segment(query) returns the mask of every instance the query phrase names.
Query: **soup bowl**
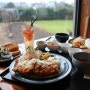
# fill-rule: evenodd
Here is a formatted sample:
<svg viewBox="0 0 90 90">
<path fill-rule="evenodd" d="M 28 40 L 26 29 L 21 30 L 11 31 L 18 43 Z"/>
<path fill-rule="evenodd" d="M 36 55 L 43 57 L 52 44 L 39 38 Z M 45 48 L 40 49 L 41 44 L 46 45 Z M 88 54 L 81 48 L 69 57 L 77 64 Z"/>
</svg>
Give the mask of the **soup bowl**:
<svg viewBox="0 0 90 90">
<path fill-rule="evenodd" d="M 56 40 L 61 43 L 64 43 L 68 40 L 69 36 L 67 33 L 56 33 L 55 36 Z"/>
<path fill-rule="evenodd" d="M 80 52 L 73 54 L 72 59 L 72 61 L 73 65 L 77 67 L 79 71 L 80 71 L 84 74 L 86 74 L 90 75 L 90 53 L 84 52 Z"/>
</svg>

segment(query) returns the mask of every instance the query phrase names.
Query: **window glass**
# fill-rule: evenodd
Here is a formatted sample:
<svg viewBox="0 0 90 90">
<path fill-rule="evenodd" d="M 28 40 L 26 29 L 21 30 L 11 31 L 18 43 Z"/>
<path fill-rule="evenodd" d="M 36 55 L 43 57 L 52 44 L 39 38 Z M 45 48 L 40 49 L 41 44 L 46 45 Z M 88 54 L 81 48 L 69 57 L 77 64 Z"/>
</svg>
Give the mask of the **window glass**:
<svg viewBox="0 0 90 90">
<path fill-rule="evenodd" d="M 34 25 L 35 33 L 35 39 L 37 39 L 53 35 L 58 32 L 62 32 L 69 33 L 71 35 L 73 31 L 73 19 L 74 7 L 75 9 L 74 4 L 75 0 L 6 0 L 4 1 L 0 0 L 0 45 L 3 44 L 11 42 L 18 43 L 22 43 L 24 42 L 22 32 L 22 27 L 25 25 L 31 25 L 31 20 L 36 18 L 37 17 L 38 17 L 36 22 L 34 22 L 33 27 Z"/>
</svg>

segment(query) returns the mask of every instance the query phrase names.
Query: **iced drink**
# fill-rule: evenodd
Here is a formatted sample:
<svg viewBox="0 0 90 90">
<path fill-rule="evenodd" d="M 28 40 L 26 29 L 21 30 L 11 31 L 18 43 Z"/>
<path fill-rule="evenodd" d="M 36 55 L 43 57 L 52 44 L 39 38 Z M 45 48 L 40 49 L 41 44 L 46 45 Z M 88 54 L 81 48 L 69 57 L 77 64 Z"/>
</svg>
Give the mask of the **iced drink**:
<svg viewBox="0 0 90 90">
<path fill-rule="evenodd" d="M 32 47 L 34 47 L 34 30 L 32 26 L 26 26 L 24 27 L 23 28 L 23 33 L 25 44 L 25 48 Z"/>
</svg>

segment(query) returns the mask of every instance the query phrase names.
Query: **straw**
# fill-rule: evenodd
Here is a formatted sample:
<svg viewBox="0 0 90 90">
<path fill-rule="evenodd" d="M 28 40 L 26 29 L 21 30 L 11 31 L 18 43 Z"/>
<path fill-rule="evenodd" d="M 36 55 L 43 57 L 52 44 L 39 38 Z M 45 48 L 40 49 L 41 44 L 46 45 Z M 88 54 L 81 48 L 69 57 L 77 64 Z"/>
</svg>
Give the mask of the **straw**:
<svg viewBox="0 0 90 90">
<path fill-rule="evenodd" d="M 36 21 L 38 17 L 37 17 L 32 21 L 31 19 L 31 25 L 32 27 L 35 21 Z"/>
</svg>

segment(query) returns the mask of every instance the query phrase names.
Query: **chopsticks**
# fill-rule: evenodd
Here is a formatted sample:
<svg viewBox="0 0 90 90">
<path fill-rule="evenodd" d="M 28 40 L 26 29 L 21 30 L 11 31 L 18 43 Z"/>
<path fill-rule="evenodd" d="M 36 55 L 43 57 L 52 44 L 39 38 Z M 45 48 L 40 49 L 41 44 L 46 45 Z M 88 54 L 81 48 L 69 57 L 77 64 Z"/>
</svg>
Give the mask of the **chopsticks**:
<svg viewBox="0 0 90 90">
<path fill-rule="evenodd" d="M 53 37 L 50 37 L 52 36 L 48 37 L 45 41 L 47 41 Z"/>
<path fill-rule="evenodd" d="M 3 70 L 1 74 L 0 72 L 0 75 L 1 77 L 6 74 L 9 70 L 9 67 L 7 67 L 4 71 Z"/>
</svg>

